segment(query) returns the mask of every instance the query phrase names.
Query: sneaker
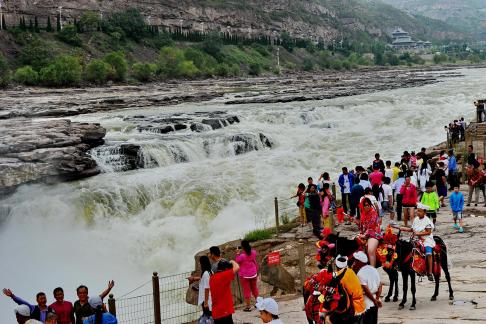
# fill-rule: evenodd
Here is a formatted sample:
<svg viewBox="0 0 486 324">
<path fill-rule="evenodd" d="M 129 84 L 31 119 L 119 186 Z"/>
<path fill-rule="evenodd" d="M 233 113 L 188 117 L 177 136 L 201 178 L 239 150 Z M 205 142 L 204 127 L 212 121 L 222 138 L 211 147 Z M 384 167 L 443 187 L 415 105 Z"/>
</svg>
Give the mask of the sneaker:
<svg viewBox="0 0 486 324">
<path fill-rule="evenodd" d="M 461 227 L 459 227 L 458 231 L 459 233 L 463 233 L 464 231 L 465 230 Z"/>
<path fill-rule="evenodd" d="M 459 225 L 458 224 L 454 224 L 453 227 L 455 229 L 459 229 Z"/>
<path fill-rule="evenodd" d="M 427 277 L 429 281 L 434 281 L 434 279 L 432 275 L 430 274 L 428 274 Z"/>
</svg>

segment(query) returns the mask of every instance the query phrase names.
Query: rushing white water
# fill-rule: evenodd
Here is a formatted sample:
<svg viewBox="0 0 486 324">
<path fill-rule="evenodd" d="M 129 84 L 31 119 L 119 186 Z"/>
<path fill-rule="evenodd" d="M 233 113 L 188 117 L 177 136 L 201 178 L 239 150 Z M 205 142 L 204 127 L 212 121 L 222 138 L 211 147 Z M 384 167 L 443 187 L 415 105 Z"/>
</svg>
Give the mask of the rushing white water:
<svg viewBox="0 0 486 324">
<path fill-rule="evenodd" d="M 82 181 L 49 186 L 43 185 L 26 186 L 1 203 L 0 214 L 0 284 L 10 287 L 20 296 L 33 300 L 36 292 L 46 290 L 50 301 L 52 288 L 63 285 L 68 299 L 74 299 L 74 288 L 83 282 L 94 292 L 103 290 L 108 279 L 116 280 L 115 295 L 120 295 L 149 279 L 154 269 L 163 275 L 192 269 L 194 253 L 211 245 L 238 238 L 251 229 L 270 225 L 273 218 L 273 197 L 289 197 L 296 184 L 325 170 L 330 172 L 335 179 L 341 167 L 369 163 L 377 151 L 386 159 L 396 160 L 402 151 L 432 145 L 445 140 L 444 126 L 452 119 L 463 116 L 470 120 L 474 115 L 473 100 L 485 96 L 485 70 L 463 70 L 465 78 L 451 78 L 441 83 L 418 88 L 400 89 L 372 94 L 321 101 L 274 104 L 226 106 L 217 102 L 96 114 L 75 117 L 71 120 L 101 122 L 108 130 L 107 145 L 119 142 L 143 143 L 145 152 L 151 154 L 161 167 L 116 173 L 116 158 L 111 160 L 109 149 L 98 158 L 105 161 L 105 173 Z M 151 115 L 216 110 L 238 115 L 242 122 L 219 130 L 196 134 L 189 131 L 179 134 L 154 136 L 136 132 L 122 117 L 139 114 Z M 272 149 L 264 148 L 237 156 L 223 138 L 235 134 L 249 134 L 256 137 L 262 132 L 276 144 Z M 11 316 L 12 303 L 5 299 L 0 301 L 0 318 Z M 182 162 L 167 152 L 169 147 L 177 147 L 186 157 Z M 287 206 L 293 206 L 294 202 L 286 201 Z"/>
</svg>

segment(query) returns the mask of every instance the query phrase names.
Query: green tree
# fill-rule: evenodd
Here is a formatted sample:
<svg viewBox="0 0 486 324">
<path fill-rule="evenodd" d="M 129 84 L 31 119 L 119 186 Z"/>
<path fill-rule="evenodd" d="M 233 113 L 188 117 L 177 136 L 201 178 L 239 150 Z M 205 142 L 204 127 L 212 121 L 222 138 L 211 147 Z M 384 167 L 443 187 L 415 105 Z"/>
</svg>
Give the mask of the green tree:
<svg viewBox="0 0 486 324">
<path fill-rule="evenodd" d="M 400 64 L 398 57 L 396 55 L 389 53 L 387 53 L 386 58 L 387 63 L 388 63 L 392 66 L 396 66 Z"/>
<path fill-rule="evenodd" d="M 217 65 L 215 70 L 215 74 L 219 76 L 226 77 L 230 75 L 230 67 L 225 63 L 221 63 Z"/>
<path fill-rule="evenodd" d="M 31 18 L 29 21 L 29 29 L 30 31 L 34 31 L 34 26 Z"/>
<path fill-rule="evenodd" d="M 223 44 L 219 36 L 218 35 L 213 33 L 214 34 L 209 35 L 203 42 L 201 46 L 202 50 L 208 54 L 219 60 L 221 59 L 221 52 Z"/>
<path fill-rule="evenodd" d="M 263 67 L 261 63 L 257 62 L 251 62 L 249 66 L 249 74 L 252 75 L 257 76 L 261 74 L 263 70 Z"/>
<path fill-rule="evenodd" d="M 5 17 L 3 14 L 1 17 L 1 25 L 3 30 L 7 30 L 7 26 L 6 24 Z"/>
<path fill-rule="evenodd" d="M 11 74 L 7 61 L 4 56 L 0 53 L 0 87 L 5 87 L 9 84 L 10 80 L 10 74 Z"/>
<path fill-rule="evenodd" d="M 13 77 L 14 81 L 20 84 L 33 86 L 31 85 L 37 85 L 39 77 L 38 72 L 34 70 L 31 66 L 23 66 L 25 67 L 18 68 L 15 72 Z"/>
<path fill-rule="evenodd" d="M 52 32 L 53 30 L 52 28 L 50 16 L 48 16 L 46 30 L 48 32 Z"/>
<path fill-rule="evenodd" d="M 59 12 L 56 17 L 56 28 L 57 32 L 61 31 L 61 22 Z"/>
<path fill-rule="evenodd" d="M 108 79 L 108 77 L 114 73 L 112 66 L 102 60 L 94 59 L 87 65 L 85 73 L 86 75 L 86 80 L 98 84 L 105 84 Z"/>
<path fill-rule="evenodd" d="M 65 26 L 64 25 L 63 29 L 58 32 L 57 37 L 62 41 L 66 43 L 74 46 L 78 46 L 78 47 L 82 45 L 82 40 L 78 34 L 74 25 L 70 24 Z"/>
<path fill-rule="evenodd" d="M 113 81 L 121 81 L 125 80 L 128 69 L 128 65 L 125 59 L 124 53 L 122 52 L 111 52 L 105 56 L 104 61 L 110 65 L 111 65 L 115 73 L 112 77 Z"/>
<path fill-rule="evenodd" d="M 79 84 L 81 80 L 82 70 L 81 65 L 77 57 L 65 55 L 56 59 L 56 61 L 50 65 L 41 69 L 39 76 L 42 83 L 48 86 L 54 86 L 58 87 L 63 86 L 74 86 Z"/>
<path fill-rule="evenodd" d="M 132 67 L 132 76 L 139 81 L 144 82 L 150 81 L 154 76 L 157 68 L 158 67 L 154 64 L 136 62 Z"/>
<path fill-rule="evenodd" d="M 147 30 L 145 20 L 138 10 L 133 8 L 131 8 L 124 11 L 115 13 L 109 17 L 108 22 L 107 29 L 110 29 L 118 27 L 122 29 L 127 37 L 131 38 L 136 41 L 139 41 L 147 34 Z"/>
<path fill-rule="evenodd" d="M 100 15 L 94 12 L 90 11 L 84 14 L 81 18 L 79 22 L 80 29 L 84 32 L 92 32 L 97 30 L 101 24 L 101 20 Z"/>
<path fill-rule="evenodd" d="M 34 30 L 36 33 L 40 33 L 40 31 L 38 21 L 37 16 L 35 16 L 34 25 Z"/>
<path fill-rule="evenodd" d="M 386 64 L 384 56 L 382 52 L 377 52 L 375 53 L 374 54 L 374 61 L 375 65 L 379 65 L 382 66 Z"/>
<path fill-rule="evenodd" d="M 194 64 L 192 61 L 189 61 L 185 60 L 181 62 L 177 65 L 178 76 L 189 78 L 193 78 L 199 75 L 200 71 L 199 70 Z"/>
<path fill-rule="evenodd" d="M 312 71 L 314 67 L 314 64 L 312 60 L 308 58 L 304 59 L 303 63 L 302 68 L 304 71 Z"/>
<path fill-rule="evenodd" d="M 446 54 L 442 54 L 438 53 L 433 56 L 433 60 L 435 64 L 440 64 L 447 61 L 448 58 Z"/>
<path fill-rule="evenodd" d="M 50 64 L 53 60 L 55 56 L 55 51 L 53 47 L 48 43 L 39 38 L 35 38 L 25 46 L 23 48 L 20 54 L 20 60 L 21 64 L 25 65 L 29 65 L 38 71 L 42 68 Z"/>
<path fill-rule="evenodd" d="M 284 31 L 281 35 L 281 43 L 282 45 L 287 51 L 292 52 L 295 46 L 295 42 L 294 41 L 291 37 L 289 33 L 285 32 Z"/>
<path fill-rule="evenodd" d="M 165 77 L 170 78 L 179 77 L 177 68 L 180 63 L 184 61 L 184 53 L 180 50 L 176 48 L 172 47 L 163 47 L 160 51 L 157 63 L 158 72 Z"/>
</svg>

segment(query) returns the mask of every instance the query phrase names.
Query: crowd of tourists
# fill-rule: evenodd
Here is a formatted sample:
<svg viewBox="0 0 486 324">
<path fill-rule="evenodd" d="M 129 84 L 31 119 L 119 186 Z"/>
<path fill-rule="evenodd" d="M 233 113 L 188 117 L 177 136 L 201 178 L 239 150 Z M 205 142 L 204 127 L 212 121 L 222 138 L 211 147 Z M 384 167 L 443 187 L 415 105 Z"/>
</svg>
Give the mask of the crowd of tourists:
<svg viewBox="0 0 486 324">
<path fill-rule="evenodd" d="M 73 303 L 64 299 L 64 288 L 58 287 L 53 290 L 53 296 L 56 301 L 48 305 L 46 293 L 42 292 L 36 293 L 36 303 L 31 303 L 16 295 L 10 289 L 4 288 L 2 293 L 18 305 L 14 311 L 16 319 L 19 324 L 34 324 L 38 323 L 55 324 L 117 324 L 117 319 L 111 314 L 107 310 L 103 300 L 110 292 L 114 286 L 114 281 L 109 281 L 107 288 L 98 295 L 89 297 L 88 288 L 84 285 L 80 285 L 76 290 L 78 300 Z"/>
<path fill-rule="evenodd" d="M 460 142 L 465 140 L 465 137 L 466 123 L 463 117 L 461 117 L 461 118 L 457 120 L 453 120 L 446 128 L 449 133 L 449 144 L 452 144 Z"/>
</svg>

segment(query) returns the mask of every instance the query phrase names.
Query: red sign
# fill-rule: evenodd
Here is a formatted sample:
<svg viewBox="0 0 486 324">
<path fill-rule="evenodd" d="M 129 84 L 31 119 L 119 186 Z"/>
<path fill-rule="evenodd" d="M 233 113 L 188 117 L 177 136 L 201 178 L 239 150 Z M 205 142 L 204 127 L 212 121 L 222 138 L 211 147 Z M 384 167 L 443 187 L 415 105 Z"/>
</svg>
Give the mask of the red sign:
<svg viewBox="0 0 486 324">
<path fill-rule="evenodd" d="M 278 252 L 272 252 L 267 255 L 267 263 L 269 266 L 274 265 L 279 265 L 280 263 L 280 252 L 276 251 Z"/>
</svg>

